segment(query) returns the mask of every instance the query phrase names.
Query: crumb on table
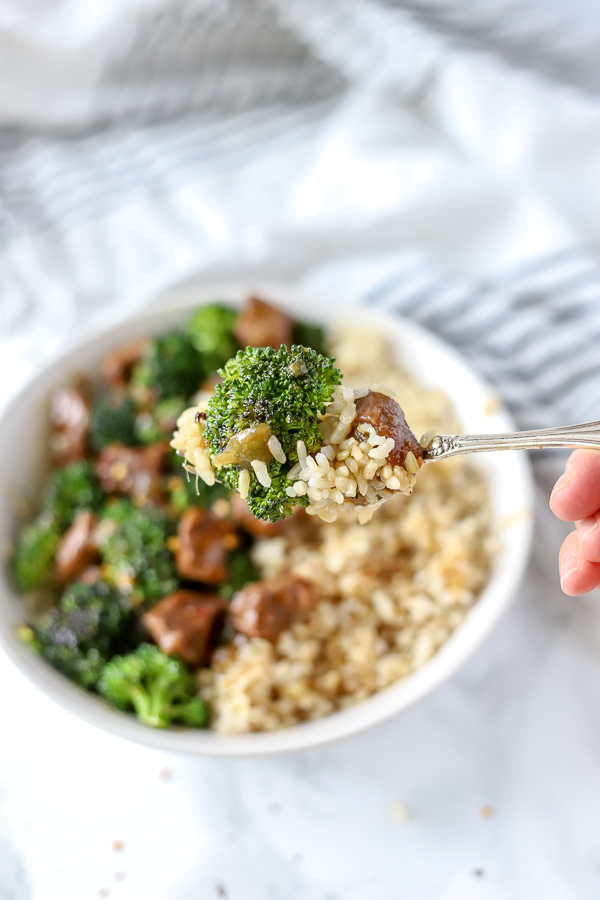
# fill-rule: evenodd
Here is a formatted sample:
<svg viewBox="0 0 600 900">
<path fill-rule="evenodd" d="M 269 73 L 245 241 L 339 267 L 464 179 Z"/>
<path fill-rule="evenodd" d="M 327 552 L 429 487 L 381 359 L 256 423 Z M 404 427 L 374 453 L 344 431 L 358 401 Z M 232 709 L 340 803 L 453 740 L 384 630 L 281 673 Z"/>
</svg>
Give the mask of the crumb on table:
<svg viewBox="0 0 600 900">
<path fill-rule="evenodd" d="M 390 803 L 390 812 L 394 821 L 398 823 L 403 823 L 407 821 L 409 817 L 409 812 L 405 804 L 397 800 L 395 800 Z"/>
</svg>

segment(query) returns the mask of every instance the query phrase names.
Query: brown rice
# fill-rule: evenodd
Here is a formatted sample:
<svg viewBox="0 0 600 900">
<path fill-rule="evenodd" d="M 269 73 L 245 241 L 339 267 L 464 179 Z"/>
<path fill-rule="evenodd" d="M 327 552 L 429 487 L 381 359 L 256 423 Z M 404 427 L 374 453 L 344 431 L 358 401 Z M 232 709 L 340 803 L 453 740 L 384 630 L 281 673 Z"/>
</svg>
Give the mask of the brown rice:
<svg viewBox="0 0 600 900">
<path fill-rule="evenodd" d="M 262 578 L 273 578 L 289 570 L 315 583 L 320 600 L 309 615 L 281 634 L 275 645 L 258 638 L 238 638 L 213 656 L 212 667 L 199 673 L 200 692 L 214 710 L 212 727 L 223 734 L 277 729 L 320 717 L 354 704 L 410 673 L 428 661 L 462 621 L 487 581 L 493 544 L 487 486 L 476 469 L 459 457 L 423 469 L 412 498 L 398 495 L 383 506 L 369 524 L 363 526 L 341 518 L 329 525 L 312 520 L 311 528 L 256 542 L 253 556 Z M 383 383 L 402 398 L 402 406 L 417 435 L 433 427 L 437 433 L 460 431 L 447 398 L 440 390 L 427 390 L 414 384 L 392 359 L 381 335 L 347 328 L 336 336 L 334 353 L 349 385 Z M 320 486 L 323 471 L 334 462 L 328 450 L 315 455 L 313 472 L 309 457 L 299 452 L 299 474 L 311 470 L 311 477 L 293 482 L 298 496 Z M 358 467 L 351 473 L 352 449 L 348 444 L 349 455 L 338 461 L 336 479 L 360 475 Z M 379 479 L 382 483 L 398 475 L 375 457 Z M 370 448 L 382 447 L 370 437 Z M 349 475 L 339 473 L 344 463 Z M 347 393 L 344 403 L 354 402 Z"/>
</svg>

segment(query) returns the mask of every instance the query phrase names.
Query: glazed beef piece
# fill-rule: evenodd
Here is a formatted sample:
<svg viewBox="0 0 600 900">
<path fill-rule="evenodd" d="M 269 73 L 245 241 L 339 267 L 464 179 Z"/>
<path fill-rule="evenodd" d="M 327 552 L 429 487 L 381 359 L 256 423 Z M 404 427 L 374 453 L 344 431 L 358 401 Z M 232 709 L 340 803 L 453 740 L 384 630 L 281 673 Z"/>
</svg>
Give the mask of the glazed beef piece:
<svg viewBox="0 0 600 900">
<path fill-rule="evenodd" d="M 227 578 L 227 561 L 228 553 L 239 546 L 240 540 L 234 526 L 230 521 L 220 518 L 207 510 L 195 507 L 185 511 L 178 524 L 177 545 L 175 556 L 177 569 L 182 577 L 210 584 L 218 584 Z"/>
<path fill-rule="evenodd" d="M 282 343 L 291 347 L 292 339 L 293 320 L 286 314 L 255 297 L 251 297 L 246 303 L 234 326 L 234 333 L 241 346 L 265 347 L 269 346 L 279 350 Z"/>
<path fill-rule="evenodd" d="M 111 444 L 100 453 L 96 465 L 96 473 L 103 489 L 107 492 L 155 499 L 160 496 L 165 448 L 161 443 L 139 448 L 132 448 L 119 444 Z"/>
<path fill-rule="evenodd" d="M 79 575 L 88 567 L 98 560 L 98 550 L 94 538 L 95 517 L 91 512 L 83 511 L 76 516 L 71 525 L 61 539 L 56 553 L 54 578 L 57 584 L 64 585 Z"/>
<path fill-rule="evenodd" d="M 224 621 L 226 604 L 222 597 L 182 589 L 166 597 L 144 615 L 142 621 L 151 636 L 165 654 L 178 656 L 185 662 L 192 666 L 197 667 L 208 661 L 213 646 Z"/>
<path fill-rule="evenodd" d="M 417 460 L 419 467 L 422 465 L 423 449 L 407 424 L 402 409 L 396 401 L 386 395 L 376 392 L 370 391 L 366 396 L 356 401 L 356 414 L 350 435 L 360 441 L 365 439 L 363 434 L 357 428 L 362 422 L 372 425 L 378 435 L 394 439 L 395 445 L 388 457 L 390 464 L 403 466 L 408 452 L 412 451 Z"/>
<path fill-rule="evenodd" d="M 90 408 L 88 392 L 84 388 L 59 388 L 52 396 L 50 412 L 50 450 L 52 459 L 55 464 L 61 465 L 85 458 L 90 416 Z"/>
<path fill-rule="evenodd" d="M 235 595 L 230 606 L 230 623 L 235 630 L 249 638 L 258 637 L 274 643 L 282 632 L 291 625 L 295 619 L 312 608 L 316 601 L 316 592 L 312 583 L 304 579 L 290 576 L 271 581 L 256 582 L 248 585 Z"/>
<path fill-rule="evenodd" d="M 103 359 L 101 365 L 101 372 L 103 376 L 111 385 L 121 387 L 125 385 L 129 381 L 134 366 L 141 358 L 148 344 L 147 339 L 138 339 L 125 344 L 118 348 Z"/>
</svg>

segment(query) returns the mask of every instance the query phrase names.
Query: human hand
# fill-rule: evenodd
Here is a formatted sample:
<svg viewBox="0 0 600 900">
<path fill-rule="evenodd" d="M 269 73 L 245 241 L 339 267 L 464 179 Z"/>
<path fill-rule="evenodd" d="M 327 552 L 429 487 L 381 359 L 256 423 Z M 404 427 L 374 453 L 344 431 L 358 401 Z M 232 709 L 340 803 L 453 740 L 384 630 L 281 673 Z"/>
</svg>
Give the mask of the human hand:
<svg viewBox="0 0 600 900">
<path fill-rule="evenodd" d="M 575 522 L 576 528 L 565 540 L 559 552 L 559 570 L 562 590 L 571 597 L 586 593 L 600 585 L 600 452 L 592 450 L 575 450 L 567 462 L 565 472 L 557 481 L 550 499 L 550 509 L 560 520 Z"/>
</svg>

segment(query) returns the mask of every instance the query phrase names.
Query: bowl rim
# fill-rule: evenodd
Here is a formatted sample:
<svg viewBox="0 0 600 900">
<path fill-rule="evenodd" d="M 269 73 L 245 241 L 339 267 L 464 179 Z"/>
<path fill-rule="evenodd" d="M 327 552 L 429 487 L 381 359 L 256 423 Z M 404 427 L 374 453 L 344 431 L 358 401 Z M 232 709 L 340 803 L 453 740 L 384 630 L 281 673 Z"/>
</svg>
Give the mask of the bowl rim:
<svg viewBox="0 0 600 900">
<path fill-rule="evenodd" d="M 533 518 L 530 514 L 518 522 L 519 540 L 513 542 L 510 564 L 495 572 L 464 620 L 431 659 L 410 674 L 353 706 L 320 719 L 270 732 L 225 735 L 203 730 L 153 729 L 143 725 L 130 716 L 110 708 L 98 697 L 79 688 L 22 645 L 15 636 L 13 624 L 0 614 L 0 649 L 31 685 L 76 718 L 121 738 L 161 750 L 195 755 L 237 757 L 276 755 L 317 747 L 361 732 L 382 723 L 414 705 L 454 675 L 486 640 L 510 604 L 527 566 L 533 534 Z M 193 308 L 215 300 L 237 304 L 252 292 L 274 299 L 280 306 L 292 308 L 310 298 L 308 318 L 335 323 L 340 307 L 334 304 L 332 315 L 322 315 L 332 302 L 291 284 L 261 280 L 251 285 L 238 281 L 213 284 L 192 281 L 158 296 L 150 306 L 136 310 L 125 318 L 68 341 L 61 351 L 24 382 L 1 412 L 0 430 L 19 404 L 46 381 L 55 368 L 67 363 L 70 357 L 96 347 L 99 342 L 120 343 L 122 331 L 139 327 L 141 332 L 152 333 L 152 328 Z M 477 389 L 491 395 L 494 390 L 459 352 L 422 326 L 395 313 L 383 309 L 352 305 L 353 322 L 362 320 L 386 331 L 402 331 L 408 340 L 432 347 L 451 364 L 459 368 Z M 525 509 L 533 510 L 534 492 L 531 465 L 526 454 L 516 454 L 515 459 L 518 487 Z M 493 419 L 499 430 L 516 431 L 512 416 L 500 403 Z M 8 580 L 0 577 L 0 589 L 16 595 Z"/>
</svg>

